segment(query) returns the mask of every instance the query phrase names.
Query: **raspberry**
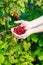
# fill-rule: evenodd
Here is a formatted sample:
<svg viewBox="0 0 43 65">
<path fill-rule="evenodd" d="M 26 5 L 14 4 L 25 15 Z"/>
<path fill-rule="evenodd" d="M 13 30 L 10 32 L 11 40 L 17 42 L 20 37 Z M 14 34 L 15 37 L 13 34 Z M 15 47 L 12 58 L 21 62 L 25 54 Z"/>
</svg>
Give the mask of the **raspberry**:
<svg viewBox="0 0 43 65">
<path fill-rule="evenodd" d="M 14 32 L 19 35 L 26 33 L 24 32 L 26 31 L 24 26 L 19 26 L 16 28 L 14 28 Z"/>
<path fill-rule="evenodd" d="M 14 32 L 17 33 L 16 29 L 14 29 Z"/>
<path fill-rule="evenodd" d="M 16 14 L 12 15 L 17 18 L 18 18 L 18 15 Z"/>
</svg>

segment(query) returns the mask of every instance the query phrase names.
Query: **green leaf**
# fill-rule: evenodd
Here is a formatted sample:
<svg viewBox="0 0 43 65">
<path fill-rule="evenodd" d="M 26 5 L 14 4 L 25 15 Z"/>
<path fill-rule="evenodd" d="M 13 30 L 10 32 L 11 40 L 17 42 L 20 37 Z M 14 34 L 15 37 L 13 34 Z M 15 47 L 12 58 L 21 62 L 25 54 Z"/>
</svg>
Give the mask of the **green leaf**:
<svg viewBox="0 0 43 65">
<path fill-rule="evenodd" d="M 0 44 L 3 44 L 3 42 L 4 41 L 0 40 Z"/>
<path fill-rule="evenodd" d="M 0 54 L 0 63 L 3 63 L 5 59 L 3 55 Z"/>
<path fill-rule="evenodd" d="M 34 58 L 30 56 L 29 57 L 29 61 L 32 61 L 30 62 L 34 61 Z"/>
<path fill-rule="evenodd" d="M 13 65 L 8 61 L 10 60 L 6 59 L 3 65 Z"/>
<path fill-rule="evenodd" d="M 12 35 L 11 34 L 7 34 L 6 36 L 6 40 L 13 38 L 12 37 Z"/>
<path fill-rule="evenodd" d="M 1 11 L 0 13 L 0 17 L 3 17 L 3 13 Z"/>
<path fill-rule="evenodd" d="M 19 56 L 22 52 L 22 50 L 21 45 L 16 45 L 14 48 L 14 56 L 15 58 L 19 57 Z"/>
<path fill-rule="evenodd" d="M 39 60 L 42 61 L 43 61 L 43 52 L 41 52 L 38 57 Z"/>
<path fill-rule="evenodd" d="M 15 61 L 14 57 L 13 56 L 9 56 L 9 59 L 10 63 L 14 63 Z"/>
<path fill-rule="evenodd" d="M 15 59 L 14 56 L 9 56 L 9 59 L 10 63 L 15 64 L 13 63 L 18 63 L 18 59 Z"/>
<path fill-rule="evenodd" d="M 40 53 L 40 49 L 37 49 L 34 53 L 35 55 L 39 55 Z"/>
<path fill-rule="evenodd" d="M 32 41 L 36 43 L 38 40 L 38 38 L 36 34 L 35 34 L 31 35 L 31 37 Z"/>
<path fill-rule="evenodd" d="M 18 59 L 22 62 L 26 61 L 25 60 L 22 56 Z"/>
<path fill-rule="evenodd" d="M 5 22 L 3 21 L 0 22 L 2 24 L 0 25 L 5 25 Z"/>
<path fill-rule="evenodd" d="M 42 60 L 41 65 L 43 65 L 43 61 Z"/>
<path fill-rule="evenodd" d="M 0 49 L 7 48 L 8 47 L 7 42 L 2 42 L 4 43 L 0 45 Z"/>
<path fill-rule="evenodd" d="M 1 64 L 0 63 L 0 65 L 1 65 Z"/>
<path fill-rule="evenodd" d="M 42 11 L 43 10 L 43 6 L 41 6 Z"/>
<path fill-rule="evenodd" d="M 5 51 L 1 50 L 0 49 L 0 54 L 5 55 L 7 53 Z"/>
<path fill-rule="evenodd" d="M 24 40 L 23 45 L 25 51 L 29 50 L 29 49 L 31 45 L 31 43 L 30 42 L 26 43 Z"/>
<path fill-rule="evenodd" d="M 11 63 L 7 63 L 4 65 L 11 65 Z"/>
<path fill-rule="evenodd" d="M 39 40 L 39 46 L 42 47 L 43 45 L 43 40 L 41 40 L 43 39 Z"/>
<path fill-rule="evenodd" d="M 40 64 L 35 64 L 38 65 Z"/>
<path fill-rule="evenodd" d="M 28 36 L 26 40 L 29 42 L 31 40 L 30 35 L 29 38 Z"/>
<path fill-rule="evenodd" d="M 29 65 L 33 65 L 31 62 Z"/>
</svg>

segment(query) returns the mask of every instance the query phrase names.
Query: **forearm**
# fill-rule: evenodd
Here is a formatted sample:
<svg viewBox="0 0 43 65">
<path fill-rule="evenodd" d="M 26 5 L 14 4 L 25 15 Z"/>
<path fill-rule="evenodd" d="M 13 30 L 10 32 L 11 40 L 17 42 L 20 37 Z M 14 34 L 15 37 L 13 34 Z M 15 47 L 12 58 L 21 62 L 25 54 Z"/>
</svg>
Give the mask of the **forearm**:
<svg viewBox="0 0 43 65">
<path fill-rule="evenodd" d="M 35 27 L 41 24 L 43 24 L 43 16 L 40 17 L 36 19 L 31 21 L 30 24 L 30 28 Z"/>
<path fill-rule="evenodd" d="M 34 33 L 43 32 L 43 25 L 40 26 L 32 29 L 32 33 Z"/>
</svg>

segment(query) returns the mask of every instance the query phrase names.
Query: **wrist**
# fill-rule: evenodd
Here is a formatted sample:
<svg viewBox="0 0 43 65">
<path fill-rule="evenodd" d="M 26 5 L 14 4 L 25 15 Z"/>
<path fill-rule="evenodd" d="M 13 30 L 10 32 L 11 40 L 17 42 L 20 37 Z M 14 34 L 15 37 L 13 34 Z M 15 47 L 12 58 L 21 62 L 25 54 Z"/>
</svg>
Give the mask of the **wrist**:
<svg viewBox="0 0 43 65">
<path fill-rule="evenodd" d="M 29 23 L 28 27 L 32 28 L 33 26 L 33 28 L 41 24 L 43 24 L 43 16 L 42 16 L 38 18 L 34 20 L 33 20 L 30 22 Z"/>
<path fill-rule="evenodd" d="M 43 16 L 40 17 L 36 19 L 31 21 L 32 24 L 38 25 L 43 23 Z"/>
<path fill-rule="evenodd" d="M 36 33 L 43 32 L 43 25 L 40 26 L 32 29 L 31 30 L 32 35 L 34 33 Z"/>
</svg>

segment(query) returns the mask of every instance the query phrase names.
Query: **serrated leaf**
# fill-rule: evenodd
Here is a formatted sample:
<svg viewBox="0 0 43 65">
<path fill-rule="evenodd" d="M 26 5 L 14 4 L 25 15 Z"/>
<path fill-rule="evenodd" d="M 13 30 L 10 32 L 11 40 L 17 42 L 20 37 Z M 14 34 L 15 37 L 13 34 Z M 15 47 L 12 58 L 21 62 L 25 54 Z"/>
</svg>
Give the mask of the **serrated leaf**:
<svg viewBox="0 0 43 65">
<path fill-rule="evenodd" d="M 7 60 L 5 60 L 4 65 L 11 65 L 11 63 Z"/>
<path fill-rule="evenodd" d="M 43 40 L 39 40 L 39 46 L 42 47 L 43 45 Z"/>
<path fill-rule="evenodd" d="M 43 6 L 41 6 L 42 11 L 43 10 Z"/>
<path fill-rule="evenodd" d="M 40 49 L 37 49 L 34 53 L 35 55 L 39 55 L 40 53 Z"/>
<path fill-rule="evenodd" d="M 31 36 L 32 41 L 36 43 L 38 40 L 38 39 L 37 35 L 34 34 L 32 35 Z"/>
<path fill-rule="evenodd" d="M 5 52 L 2 50 L 0 50 L 0 54 L 4 55 Z"/>
<path fill-rule="evenodd" d="M 25 51 L 29 50 L 29 49 L 31 45 L 31 43 L 29 41 L 28 43 L 24 42 L 23 45 Z"/>
<path fill-rule="evenodd" d="M 5 58 L 4 57 L 4 56 L 0 54 L 0 63 L 3 63 Z"/>
<path fill-rule="evenodd" d="M 31 62 L 29 65 L 33 65 Z"/>
<path fill-rule="evenodd" d="M 41 6 L 42 3 L 41 2 L 42 0 L 38 1 L 37 1 L 36 5 Z"/>
<path fill-rule="evenodd" d="M 3 21 L 0 22 L 2 24 L 0 25 L 4 25 L 7 24 Z"/>
<path fill-rule="evenodd" d="M 7 63 L 4 65 L 11 65 L 11 63 Z"/>
<path fill-rule="evenodd" d="M 9 56 L 9 59 L 10 63 L 15 64 L 13 63 L 18 63 L 18 59 L 16 59 L 12 56 Z"/>
<path fill-rule="evenodd" d="M 26 40 L 29 41 L 31 40 L 30 35 L 29 38 L 28 36 Z"/>
<path fill-rule="evenodd" d="M 3 44 L 3 42 L 4 41 L 0 40 L 0 44 Z"/>
<path fill-rule="evenodd" d="M 41 52 L 38 57 L 39 60 L 42 61 L 43 61 L 43 52 Z"/>
<path fill-rule="evenodd" d="M 14 63 L 15 61 L 14 57 L 13 56 L 9 56 L 9 59 L 10 63 Z"/>
<path fill-rule="evenodd" d="M 4 43 L 3 41 L 3 44 L 0 45 L 0 49 L 4 49 L 5 48 L 6 49 L 8 45 L 7 46 L 7 42 Z"/>
</svg>

